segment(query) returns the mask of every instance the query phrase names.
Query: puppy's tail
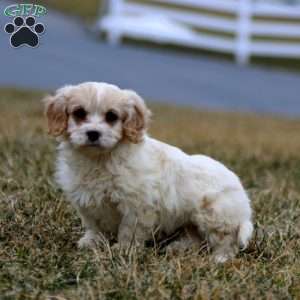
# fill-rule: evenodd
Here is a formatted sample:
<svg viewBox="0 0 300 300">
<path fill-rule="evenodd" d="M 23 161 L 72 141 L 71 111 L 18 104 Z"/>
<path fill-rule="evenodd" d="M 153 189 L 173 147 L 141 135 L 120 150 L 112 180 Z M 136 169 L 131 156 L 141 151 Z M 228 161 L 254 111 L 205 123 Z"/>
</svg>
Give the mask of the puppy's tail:
<svg viewBox="0 0 300 300">
<path fill-rule="evenodd" d="M 253 232 L 253 225 L 251 221 L 249 220 L 248 220 L 240 224 L 238 234 L 238 241 L 241 249 L 243 250 L 246 248 L 251 237 Z"/>
</svg>

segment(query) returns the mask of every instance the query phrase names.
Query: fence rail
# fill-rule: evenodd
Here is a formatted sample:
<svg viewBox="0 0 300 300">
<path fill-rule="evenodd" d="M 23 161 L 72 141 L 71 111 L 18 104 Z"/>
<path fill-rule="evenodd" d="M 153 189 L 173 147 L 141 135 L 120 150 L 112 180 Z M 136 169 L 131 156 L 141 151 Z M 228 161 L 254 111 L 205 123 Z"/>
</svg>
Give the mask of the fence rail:
<svg viewBox="0 0 300 300">
<path fill-rule="evenodd" d="M 176 44 L 234 54 L 238 63 L 246 64 L 252 55 L 259 56 L 282 57 L 300 58 L 300 5 L 272 4 L 249 0 L 145 0 L 141 1 L 135 0 L 108 0 L 108 10 L 106 15 L 98 20 L 99 30 L 106 32 L 109 43 L 119 43 L 123 37 L 127 37 L 150 40 L 161 43 Z"/>
</svg>

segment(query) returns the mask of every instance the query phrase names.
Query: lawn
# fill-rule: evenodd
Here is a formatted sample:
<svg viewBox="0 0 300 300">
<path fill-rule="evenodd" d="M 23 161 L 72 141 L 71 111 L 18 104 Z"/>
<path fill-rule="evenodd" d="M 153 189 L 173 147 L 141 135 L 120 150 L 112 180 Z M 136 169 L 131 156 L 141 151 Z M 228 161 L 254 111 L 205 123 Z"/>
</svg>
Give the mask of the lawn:
<svg viewBox="0 0 300 300">
<path fill-rule="evenodd" d="M 189 153 L 204 153 L 222 161 L 239 174 L 252 199 L 256 228 L 254 237 L 249 248 L 235 259 L 221 266 L 212 263 L 206 250 L 192 249 L 184 253 L 172 254 L 155 248 L 137 249 L 124 253 L 105 245 L 94 251 L 76 249 L 76 242 L 83 232 L 78 216 L 66 201 L 52 179 L 55 152 L 55 142 L 47 136 L 40 100 L 42 93 L 1 89 L 0 95 L 0 299 L 180 299 L 300 299 L 300 121 L 238 114 L 205 112 L 192 109 L 158 105 L 151 106 L 154 112 L 151 134 L 155 137 L 180 147 Z"/>
</svg>

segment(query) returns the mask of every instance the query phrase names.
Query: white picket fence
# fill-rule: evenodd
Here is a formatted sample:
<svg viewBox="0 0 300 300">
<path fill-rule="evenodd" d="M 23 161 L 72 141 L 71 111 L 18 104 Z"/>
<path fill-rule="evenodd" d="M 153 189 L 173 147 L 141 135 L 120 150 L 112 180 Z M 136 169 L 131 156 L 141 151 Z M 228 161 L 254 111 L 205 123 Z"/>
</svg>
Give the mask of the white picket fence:
<svg viewBox="0 0 300 300">
<path fill-rule="evenodd" d="M 155 42 L 167 44 L 177 44 L 183 46 L 194 47 L 221 52 L 234 54 L 237 62 L 241 64 L 246 64 L 251 56 L 300 58 L 300 4 L 291 5 L 249 0 L 145 0 L 141 1 L 135 0 L 107 0 L 108 7 L 107 12 L 98 22 L 99 29 L 107 34 L 107 38 L 110 43 L 118 44 L 124 36 L 136 39 L 150 40 Z"/>
</svg>

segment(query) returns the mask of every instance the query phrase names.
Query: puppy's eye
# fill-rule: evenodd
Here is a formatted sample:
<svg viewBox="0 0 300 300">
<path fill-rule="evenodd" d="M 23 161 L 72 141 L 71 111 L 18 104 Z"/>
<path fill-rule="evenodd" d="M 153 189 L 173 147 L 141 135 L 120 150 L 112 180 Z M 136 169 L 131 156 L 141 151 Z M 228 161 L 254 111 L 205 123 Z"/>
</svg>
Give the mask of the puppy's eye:
<svg viewBox="0 0 300 300">
<path fill-rule="evenodd" d="M 112 111 L 108 111 L 105 115 L 105 118 L 106 122 L 112 124 L 116 122 L 119 118 L 119 117 L 116 113 Z"/>
<path fill-rule="evenodd" d="M 84 120 L 86 118 L 87 114 L 87 112 L 81 107 L 76 109 L 75 109 L 72 114 L 73 114 L 74 117 L 79 120 Z"/>
</svg>

